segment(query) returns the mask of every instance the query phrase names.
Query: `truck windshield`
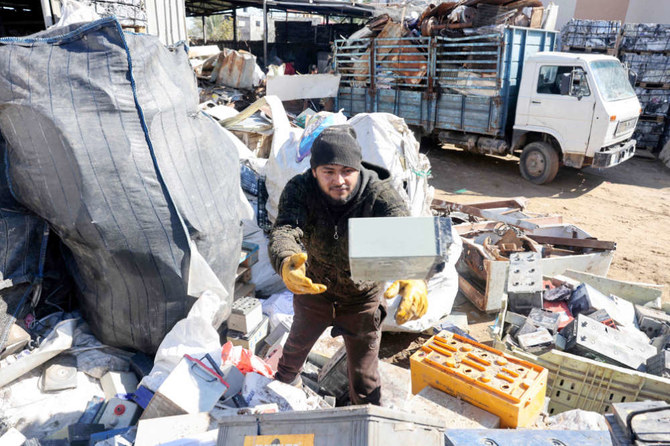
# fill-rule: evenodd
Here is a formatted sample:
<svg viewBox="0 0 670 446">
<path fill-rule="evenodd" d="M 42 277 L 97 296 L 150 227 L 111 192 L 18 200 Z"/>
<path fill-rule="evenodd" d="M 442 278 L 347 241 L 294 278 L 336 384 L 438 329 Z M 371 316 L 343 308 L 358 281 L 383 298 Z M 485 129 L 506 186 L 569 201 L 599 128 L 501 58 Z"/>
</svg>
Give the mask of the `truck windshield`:
<svg viewBox="0 0 670 446">
<path fill-rule="evenodd" d="M 600 91 L 606 101 L 613 101 L 625 99 L 635 96 L 635 93 L 619 61 L 602 60 L 596 61 L 590 63 L 592 69 L 593 75 Z"/>
</svg>

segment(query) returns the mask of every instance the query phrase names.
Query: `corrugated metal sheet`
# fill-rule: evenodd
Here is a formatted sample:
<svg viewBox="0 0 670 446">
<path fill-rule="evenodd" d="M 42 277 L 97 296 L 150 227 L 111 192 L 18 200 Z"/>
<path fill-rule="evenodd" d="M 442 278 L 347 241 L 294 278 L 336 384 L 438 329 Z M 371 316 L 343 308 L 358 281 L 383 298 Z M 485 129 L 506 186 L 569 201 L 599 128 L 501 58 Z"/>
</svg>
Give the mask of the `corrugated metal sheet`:
<svg viewBox="0 0 670 446">
<path fill-rule="evenodd" d="M 148 23 L 147 32 L 153 35 L 157 35 L 164 44 L 173 44 L 182 40 L 187 41 L 185 2 L 184 0 L 146 0 L 146 8 Z"/>
</svg>

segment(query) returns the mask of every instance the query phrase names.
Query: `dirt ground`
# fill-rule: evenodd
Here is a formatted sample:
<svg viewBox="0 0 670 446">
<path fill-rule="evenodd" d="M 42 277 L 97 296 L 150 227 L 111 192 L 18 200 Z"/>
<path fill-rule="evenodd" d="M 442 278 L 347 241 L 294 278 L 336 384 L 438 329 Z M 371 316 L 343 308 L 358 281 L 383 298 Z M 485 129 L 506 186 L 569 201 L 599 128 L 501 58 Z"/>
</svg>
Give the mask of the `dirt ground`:
<svg viewBox="0 0 670 446">
<path fill-rule="evenodd" d="M 576 225 L 599 239 L 617 242 L 617 247 L 608 277 L 628 281 L 652 283 L 665 285 L 663 300 L 670 302 L 670 170 L 658 161 L 636 157 L 616 167 L 602 170 L 587 168 L 582 170 L 562 168 L 553 182 L 545 185 L 536 185 L 526 181 L 519 175 L 518 159 L 475 155 L 455 149 L 432 147 L 426 151 L 432 165 L 432 178 L 430 182 L 436 189 L 436 197 L 464 204 L 482 201 L 523 196 L 528 199 L 527 211 L 562 215 L 565 222 Z"/>
<path fill-rule="evenodd" d="M 519 175 L 518 159 L 476 155 L 452 148 L 422 147 L 422 151 L 428 155 L 432 166 L 432 178 L 429 183 L 437 190 L 434 197 L 464 204 L 482 201 L 523 196 L 528 199 L 527 211 L 562 215 L 565 222 L 576 225 L 599 239 L 617 242 L 617 248 L 607 277 L 628 281 L 652 283 L 664 285 L 663 300 L 670 303 L 670 170 L 658 161 L 636 157 L 614 168 L 602 170 L 588 168 L 581 170 L 562 168 L 553 182 L 545 185 L 535 185 L 526 181 Z M 384 333 L 380 358 L 405 367 L 409 356 L 428 337 Z M 486 315 L 479 312 L 459 294 L 452 310 L 467 313 L 470 326 L 470 334 L 482 342 L 490 342 L 487 327 L 493 323 L 496 315 Z M 399 346 L 404 346 L 404 351 L 396 350 Z"/>
</svg>

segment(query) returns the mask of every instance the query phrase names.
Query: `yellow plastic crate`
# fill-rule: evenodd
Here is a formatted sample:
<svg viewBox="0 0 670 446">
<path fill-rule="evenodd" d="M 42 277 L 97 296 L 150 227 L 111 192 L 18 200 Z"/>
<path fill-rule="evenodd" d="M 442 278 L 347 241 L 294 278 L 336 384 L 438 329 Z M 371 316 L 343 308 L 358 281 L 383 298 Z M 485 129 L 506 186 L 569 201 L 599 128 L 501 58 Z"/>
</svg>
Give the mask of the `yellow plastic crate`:
<svg viewBox="0 0 670 446">
<path fill-rule="evenodd" d="M 504 353 L 498 350 L 446 331 L 442 331 L 428 340 L 424 345 L 411 356 L 410 363 L 412 386 L 412 393 L 416 394 L 427 386 L 443 391 L 499 416 L 501 420 L 501 427 L 525 427 L 532 424 L 544 406 L 547 381 L 547 370 L 540 366 Z"/>
</svg>

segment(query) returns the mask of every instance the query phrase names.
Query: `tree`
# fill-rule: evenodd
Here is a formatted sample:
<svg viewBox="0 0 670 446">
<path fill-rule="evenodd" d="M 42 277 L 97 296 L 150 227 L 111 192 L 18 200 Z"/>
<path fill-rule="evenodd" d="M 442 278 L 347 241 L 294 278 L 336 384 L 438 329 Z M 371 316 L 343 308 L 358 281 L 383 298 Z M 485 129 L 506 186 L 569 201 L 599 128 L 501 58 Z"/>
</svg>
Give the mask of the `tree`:
<svg viewBox="0 0 670 446">
<path fill-rule="evenodd" d="M 231 17 L 224 15 L 211 15 L 205 17 L 205 24 L 207 31 L 207 41 L 233 41 L 233 21 Z M 201 17 L 188 17 L 188 33 L 191 38 L 198 39 L 203 39 L 203 23 Z"/>
</svg>

